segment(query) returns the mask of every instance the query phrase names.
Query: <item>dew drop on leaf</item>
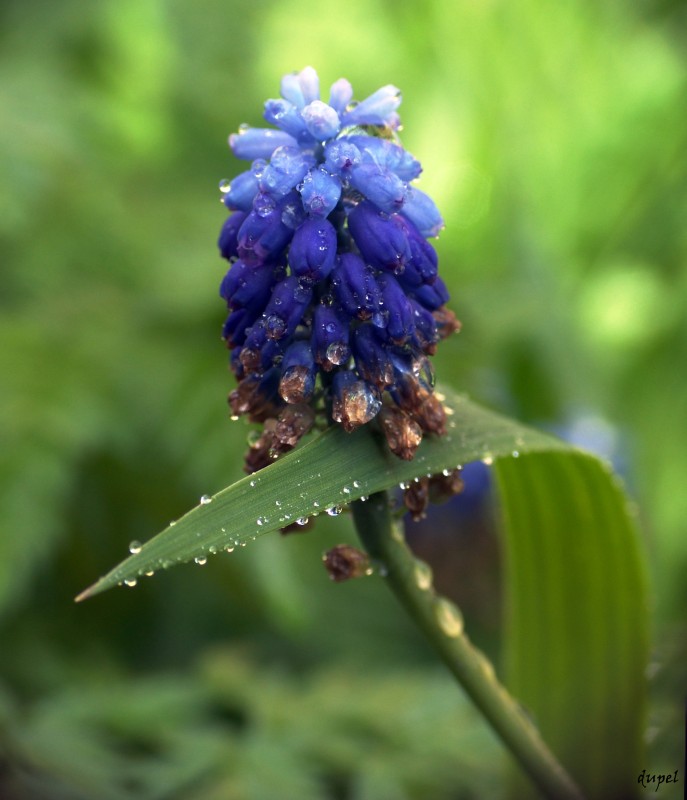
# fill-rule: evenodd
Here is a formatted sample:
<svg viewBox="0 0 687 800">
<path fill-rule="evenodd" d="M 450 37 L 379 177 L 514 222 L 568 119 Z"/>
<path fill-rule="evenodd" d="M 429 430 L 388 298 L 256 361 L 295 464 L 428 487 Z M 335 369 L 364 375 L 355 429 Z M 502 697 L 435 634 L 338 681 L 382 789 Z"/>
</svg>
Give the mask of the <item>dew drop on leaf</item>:
<svg viewBox="0 0 687 800">
<path fill-rule="evenodd" d="M 133 555 L 137 554 L 141 551 L 142 547 L 141 543 L 137 540 L 132 540 L 128 546 L 129 552 Z"/>
</svg>

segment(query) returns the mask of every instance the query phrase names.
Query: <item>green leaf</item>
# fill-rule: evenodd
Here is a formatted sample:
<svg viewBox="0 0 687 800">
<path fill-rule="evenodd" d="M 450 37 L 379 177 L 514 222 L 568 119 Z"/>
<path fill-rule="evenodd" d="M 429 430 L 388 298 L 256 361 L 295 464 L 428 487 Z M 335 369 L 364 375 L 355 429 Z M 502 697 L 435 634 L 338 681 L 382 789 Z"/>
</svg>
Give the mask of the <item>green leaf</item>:
<svg viewBox="0 0 687 800">
<path fill-rule="evenodd" d="M 636 776 L 641 769 L 641 734 L 646 708 L 644 669 L 648 655 L 646 576 L 639 539 L 623 488 L 604 463 L 585 453 L 557 451 L 497 461 L 495 469 L 505 529 L 506 599 L 506 680 L 510 690 L 531 713 L 545 740 L 590 798 L 632 797 L 636 789 Z"/>
<path fill-rule="evenodd" d="M 79 596 L 80 600 L 157 570 L 246 544 L 260 535 L 277 530 L 298 520 L 325 512 L 336 513 L 342 505 L 425 474 L 434 474 L 481 458 L 490 461 L 497 457 L 519 453 L 566 448 L 564 443 L 486 410 L 457 395 L 452 394 L 444 399 L 449 411 L 447 436 L 426 437 L 412 462 L 403 461 L 390 453 L 381 438 L 365 427 L 347 435 L 340 427 L 333 427 L 266 468 L 231 485 L 193 509 L 146 544 Z"/>
<path fill-rule="evenodd" d="M 234 547 L 301 518 L 325 511 L 425 474 L 433 474 L 478 459 L 494 464 L 502 509 L 506 562 L 506 683 L 537 721 L 554 752 L 592 798 L 622 796 L 639 769 L 645 695 L 644 672 L 647 656 L 647 600 L 641 548 L 625 495 L 609 469 L 598 460 L 550 436 L 532 430 L 447 392 L 446 404 L 450 410 L 447 436 L 426 438 L 411 463 L 392 456 L 378 436 L 364 428 L 349 435 L 334 427 L 265 469 L 230 486 L 184 516 L 80 595 L 80 600 L 159 569 Z"/>
</svg>

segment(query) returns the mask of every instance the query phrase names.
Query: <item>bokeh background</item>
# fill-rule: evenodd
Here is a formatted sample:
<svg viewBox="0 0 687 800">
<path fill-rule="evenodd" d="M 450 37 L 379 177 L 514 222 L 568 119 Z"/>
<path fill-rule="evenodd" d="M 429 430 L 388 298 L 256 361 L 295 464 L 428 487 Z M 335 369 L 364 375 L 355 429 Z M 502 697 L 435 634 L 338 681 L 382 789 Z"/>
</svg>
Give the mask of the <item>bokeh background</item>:
<svg viewBox="0 0 687 800">
<path fill-rule="evenodd" d="M 198 501 L 240 477 L 247 427 L 230 421 L 224 397 L 233 386 L 219 332 L 225 313 L 216 291 L 224 270 L 214 244 L 224 216 L 216 184 L 244 168 L 229 153 L 225 138 L 243 122 L 260 125 L 262 101 L 277 94 L 281 74 L 313 64 L 325 86 L 346 75 L 361 99 L 386 82 L 402 87 L 403 143 L 425 166 L 420 186 L 435 198 L 448 223 L 436 247 L 464 332 L 443 345 L 436 359 L 438 376 L 482 403 L 577 441 L 613 460 L 639 506 L 652 582 L 653 647 L 647 769 L 670 772 L 681 767 L 687 591 L 687 189 L 687 8 L 682 0 L 568 0 L 348 1 L 183 0 L 2 0 L 0 18 L 0 797 L 10 800 L 258 800 L 277 797 L 379 800 L 500 797 L 501 750 L 375 578 L 334 586 L 319 563 L 324 549 L 353 537 L 349 519 L 323 520 L 303 536 L 270 536 L 204 567 L 187 566 L 75 606 L 72 597 L 126 555 L 130 540 L 145 540 Z M 430 525 L 408 531 L 415 546 L 436 567 L 441 588 L 462 603 L 472 637 L 498 660 L 500 625 L 498 548 L 486 474 L 474 473 L 465 501 L 440 509 Z"/>
</svg>

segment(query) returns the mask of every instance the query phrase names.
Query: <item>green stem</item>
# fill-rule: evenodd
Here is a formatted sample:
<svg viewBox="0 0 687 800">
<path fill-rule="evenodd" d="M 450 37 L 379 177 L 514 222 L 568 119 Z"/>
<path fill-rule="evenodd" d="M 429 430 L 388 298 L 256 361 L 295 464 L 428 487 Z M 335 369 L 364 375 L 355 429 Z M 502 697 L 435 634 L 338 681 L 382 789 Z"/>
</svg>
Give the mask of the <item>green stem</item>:
<svg viewBox="0 0 687 800">
<path fill-rule="evenodd" d="M 400 523 L 392 518 L 387 492 L 374 495 L 365 503 L 353 502 L 353 515 L 358 534 L 370 556 L 384 565 L 388 584 L 437 652 L 510 751 L 546 797 L 556 800 L 582 800 L 582 793 L 545 744 L 534 725 L 496 678 L 492 665 L 484 655 L 472 645 L 463 630 L 462 616 L 454 605 L 434 592 L 428 566 L 416 559 L 406 544 Z"/>
</svg>

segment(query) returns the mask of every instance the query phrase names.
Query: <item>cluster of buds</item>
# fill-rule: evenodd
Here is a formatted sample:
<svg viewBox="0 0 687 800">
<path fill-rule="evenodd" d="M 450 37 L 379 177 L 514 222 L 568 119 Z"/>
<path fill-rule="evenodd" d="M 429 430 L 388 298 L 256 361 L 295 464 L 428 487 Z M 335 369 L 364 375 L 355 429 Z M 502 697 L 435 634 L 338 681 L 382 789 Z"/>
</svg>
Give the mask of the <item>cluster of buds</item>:
<svg viewBox="0 0 687 800">
<path fill-rule="evenodd" d="M 449 294 L 437 271 L 437 254 L 428 239 L 437 235 L 444 224 L 432 199 L 410 183 L 421 173 L 421 165 L 398 142 L 400 91 L 391 85 L 383 87 L 362 102 L 354 103 L 351 85 L 342 78 L 332 85 L 327 104 L 320 99 L 318 76 L 311 67 L 282 78 L 280 99 L 266 101 L 264 118 L 277 128 L 243 128 L 228 141 L 235 156 L 253 162 L 248 170 L 220 185 L 225 206 L 232 211 L 219 236 L 220 254 L 231 263 L 219 290 L 230 311 L 223 329 L 238 385 L 228 398 L 233 414 L 263 425 L 262 433 L 250 446 L 244 467 L 251 474 L 295 446 L 317 421 L 339 423 L 348 433 L 376 419 L 391 450 L 401 458 L 411 460 L 425 433 L 444 434 L 445 410 L 433 391 L 433 374 L 429 360 L 439 340 L 460 329 L 454 314 L 445 307 Z"/>
</svg>

